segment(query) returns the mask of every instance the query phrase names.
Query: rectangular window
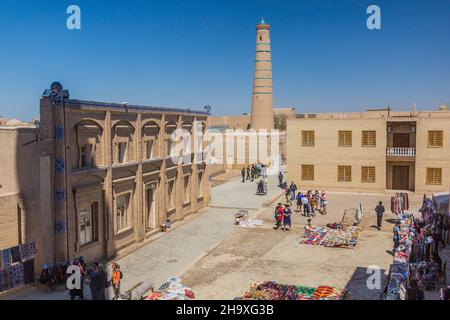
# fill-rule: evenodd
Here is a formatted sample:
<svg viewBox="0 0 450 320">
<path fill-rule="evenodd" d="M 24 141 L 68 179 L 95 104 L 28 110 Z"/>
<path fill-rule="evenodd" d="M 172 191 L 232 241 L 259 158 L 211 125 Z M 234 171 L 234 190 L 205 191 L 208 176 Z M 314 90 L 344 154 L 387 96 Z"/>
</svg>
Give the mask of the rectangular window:
<svg viewBox="0 0 450 320">
<path fill-rule="evenodd" d="M 315 144 L 315 132 L 313 131 L 302 131 L 302 146 L 309 147 L 313 147 Z"/>
<path fill-rule="evenodd" d="M 168 182 L 168 187 L 167 206 L 168 210 L 170 210 L 174 208 L 174 192 L 175 180 L 172 180 Z"/>
<path fill-rule="evenodd" d="M 125 142 L 119 142 L 117 145 L 118 155 L 117 160 L 118 158 L 118 163 L 125 163 L 127 160 L 126 154 L 127 152 L 127 143 Z"/>
<path fill-rule="evenodd" d="M 147 140 L 146 145 L 146 152 L 147 150 L 146 154 L 148 160 L 149 159 L 153 158 L 153 153 L 154 141 L 152 138 L 151 140 Z"/>
<path fill-rule="evenodd" d="M 375 147 L 376 145 L 376 131 L 362 131 L 362 146 L 365 147 Z"/>
<path fill-rule="evenodd" d="M 125 194 L 127 195 L 121 195 L 117 196 L 116 201 L 116 233 L 121 231 L 127 228 L 128 226 L 128 220 L 130 196 L 130 194 Z"/>
<path fill-rule="evenodd" d="M 428 131 L 428 147 L 443 147 L 443 131 Z"/>
<path fill-rule="evenodd" d="M 171 138 L 167 139 L 167 156 L 170 156 L 171 154 L 172 146 L 173 142 Z"/>
<path fill-rule="evenodd" d="M 92 241 L 92 221 L 91 212 L 87 209 L 82 209 L 84 210 L 80 210 L 79 214 L 80 236 L 80 245 L 84 245 Z"/>
<path fill-rule="evenodd" d="M 427 168 L 426 173 L 426 184 L 429 185 L 442 185 L 442 168 Z"/>
<path fill-rule="evenodd" d="M 364 167 L 361 167 L 361 182 L 366 183 L 375 183 L 375 167 L 366 166 L 362 166 Z"/>
<path fill-rule="evenodd" d="M 338 182 L 351 182 L 351 166 L 338 166 Z"/>
<path fill-rule="evenodd" d="M 93 242 L 98 241 L 98 202 L 91 203 L 90 209 L 84 209 L 80 210 L 79 215 L 79 232 L 80 245 L 84 245 Z"/>
<path fill-rule="evenodd" d="M 314 179 L 314 165 L 302 165 L 301 168 L 301 172 L 302 180 L 311 181 L 315 180 Z"/>
<path fill-rule="evenodd" d="M 84 144 L 79 147 L 79 156 L 80 154 L 79 163 L 79 167 L 81 168 L 85 168 L 90 167 L 95 165 L 95 144 Z"/>
<path fill-rule="evenodd" d="M 203 197 L 204 193 L 203 192 L 203 172 L 200 172 L 198 175 L 198 197 Z"/>
<path fill-rule="evenodd" d="M 185 176 L 184 177 L 184 203 L 186 203 L 190 202 L 190 177 L 191 176 L 187 175 Z"/>
<path fill-rule="evenodd" d="M 351 147 L 352 145 L 352 131 L 338 131 L 338 146 L 343 147 Z"/>
</svg>

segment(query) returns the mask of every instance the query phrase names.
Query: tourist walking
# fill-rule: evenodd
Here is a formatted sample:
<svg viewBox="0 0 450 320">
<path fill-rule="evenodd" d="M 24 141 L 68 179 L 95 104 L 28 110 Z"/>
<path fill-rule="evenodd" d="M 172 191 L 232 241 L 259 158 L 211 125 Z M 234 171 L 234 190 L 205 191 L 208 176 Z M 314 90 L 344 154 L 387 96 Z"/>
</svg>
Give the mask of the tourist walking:
<svg viewBox="0 0 450 320">
<path fill-rule="evenodd" d="M 243 184 L 245 181 L 245 177 L 246 173 L 245 168 L 244 166 L 241 171 L 242 181 Z"/>
<path fill-rule="evenodd" d="M 246 180 L 250 180 L 250 168 L 248 165 L 246 169 L 247 177 L 246 175 Z"/>
<path fill-rule="evenodd" d="M 283 177 L 284 179 L 283 174 L 280 170 L 278 177 L 279 185 L 281 188 L 283 185 Z"/>
<path fill-rule="evenodd" d="M 289 231 L 291 231 L 291 218 L 292 212 L 289 205 L 286 205 L 286 207 L 283 212 L 283 230 L 286 231 L 286 227 L 288 226 L 289 227 Z"/>
<path fill-rule="evenodd" d="M 91 294 L 92 301 L 93 300 L 98 300 L 98 263 L 94 263 L 93 265 L 87 273 L 86 280 L 86 284 L 88 284 Z"/>
<path fill-rule="evenodd" d="M 385 209 L 382 203 L 382 201 L 379 201 L 379 203 L 376 207 L 375 210 L 377 217 L 377 226 L 378 230 L 381 230 L 383 215 L 385 211 Z"/>
<path fill-rule="evenodd" d="M 318 205 L 317 199 L 315 195 L 312 195 L 311 197 L 310 204 L 311 210 L 311 214 L 315 215 L 316 207 L 317 209 Z"/>
<path fill-rule="evenodd" d="M 281 226 L 283 221 L 284 213 L 284 206 L 280 203 L 279 203 L 275 212 L 276 227 L 275 228 L 277 231 Z"/>
<path fill-rule="evenodd" d="M 112 265 L 112 272 L 111 283 L 114 295 L 113 300 L 117 300 L 119 298 L 120 294 L 120 286 L 121 280 L 123 277 L 123 275 L 120 269 L 120 266 L 115 261 Z"/>
<path fill-rule="evenodd" d="M 291 191 L 287 186 L 285 189 L 285 194 L 286 202 L 285 200 L 286 204 L 292 205 L 290 204 L 292 204 L 291 199 Z"/>
<path fill-rule="evenodd" d="M 292 180 L 289 188 L 291 193 L 290 198 L 292 202 L 295 198 L 295 195 L 297 190 L 297 186 L 296 185 Z"/>
<path fill-rule="evenodd" d="M 301 200 L 303 207 L 304 215 L 305 217 L 309 217 L 309 212 L 310 214 L 309 208 L 309 204 L 307 195 L 303 195 L 301 199 Z"/>
<path fill-rule="evenodd" d="M 327 196 L 325 192 L 323 191 L 320 197 L 320 205 L 322 210 L 326 212 L 326 207 L 328 203 Z"/>
<path fill-rule="evenodd" d="M 296 212 L 301 213 L 302 211 L 302 206 L 303 206 L 302 202 L 302 198 L 303 196 L 302 192 L 299 191 L 296 198 L 297 202 Z"/>
<path fill-rule="evenodd" d="M 98 267 L 98 283 L 97 294 L 98 300 L 106 300 L 106 296 L 105 291 L 109 286 L 108 278 L 107 273 L 105 269 L 103 264 L 99 264 Z"/>
</svg>

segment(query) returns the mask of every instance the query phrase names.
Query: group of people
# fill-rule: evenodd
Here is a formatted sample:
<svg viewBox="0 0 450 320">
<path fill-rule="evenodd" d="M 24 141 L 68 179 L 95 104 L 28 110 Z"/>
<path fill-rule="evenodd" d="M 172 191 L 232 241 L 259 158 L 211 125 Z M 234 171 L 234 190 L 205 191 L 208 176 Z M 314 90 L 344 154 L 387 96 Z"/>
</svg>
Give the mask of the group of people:
<svg viewBox="0 0 450 320">
<path fill-rule="evenodd" d="M 119 265 L 115 261 L 112 265 L 112 277 L 109 279 L 104 265 L 96 262 L 92 266 L 88 267 L 82 257 L 73 260 L 73 265 L 78 266 L 79 268 L 81 277 L 80 282 L 81 286 L 78 288 L 70 289 L 69 292 L 71 300 L 74 300 L 77 296 L 80 300 L 84 300 L 84 286 L 87 284 L 91 293 L 92 300 L 106 300 L 106 290 L 112 286 L 113 292 L 113 300 L 117 300 L 120 295 L 120 285 L 123 275 Z"/>
<path fill-rule="evenodd" d="M 327 213 L 326 212 L 326 207 L 328 203 L 327 196 L 324 191 L 320 192 L 317 189 L 314 193 L 311 189 L 304 193 L 300 191 L 297 192 L 297 187 L 295 183 L 291 182 L 290 186 L 285 188 L 286 204 L 292 205 L 293 200 L 296 200 L 296 208 L 295 212 L 301 213 L 303 210 L 303 215 L 307 217 L 314 216 L 316 215 L 316 210 L 323 214 Z"/>
<path fill-rule="evenodd" d="M 282 203 L 278 203 L 275 209 L 274 217 L 276 226 L 274 228 L 278 230 L 282 225 L 284 231 L 289 230 L 290 232 L 291 228 L 291 218 L 292 212 L 290 208 L 290 205 L 288 204 L 283 205 Z"/>
<path fill-rule="evenodd" d="M 241 169 L 242 183 L 245 183 L 246 180 L 249 180 L 253 182 L 254 180 L 260 178 L 260 177 L 265 178 L 267 178 L 267 166 L 261 163 L 256 163 L 258 164 L 253 164 L 250 166 L 244 167 Z"/>
</svg>

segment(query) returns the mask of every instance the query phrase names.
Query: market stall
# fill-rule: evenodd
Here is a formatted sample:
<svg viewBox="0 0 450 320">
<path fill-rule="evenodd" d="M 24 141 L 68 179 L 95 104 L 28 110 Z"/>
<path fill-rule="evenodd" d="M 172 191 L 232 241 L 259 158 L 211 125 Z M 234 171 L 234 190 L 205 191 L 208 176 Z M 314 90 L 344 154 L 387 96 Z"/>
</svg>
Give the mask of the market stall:
<svg viewBox="0 0 450 320">
<path fill-rule="evenodd" d="M 36 246 L 34 242 L 23 244 L 17 246 L 0 250 L 0 292 L 6 291 L 10 289 L 19 287 L 34 282 L 34 263 L 36 255 Z"/>
<path fill-rule="evenodd" d="M 235 300 L 342 300 L 349 291 L 345 288 L 338 288 L 329 286 L 309 287 L 294 285 L 279 284 L 272 281 L 268 281 L 257 284 L 252 284 L 249 291 L 245 292 L 242 297 L 235 298 Z"/>
<path fill-rule="evenodd" d="M 355 226 L 350 227 L 346 229 L 339 228 L 323 227 L 315 227 L 305 226 L 305 232 L 304 234 L 305 240 L 300 241 L 301 244 L 315 245 L 328 247 L 339 248 L 346 248 L 353 249 L 357 244 L 357 240 L 360 234 L 360 228 Z"/>
<path fill-rule="evenodd" d="M 193 291 L 189 288 L 184 286 L 179 278 L 175 277 L 171 277 L 155 291 L 151 290 L 151 292 L 142 296 L 142 300 L 191 300 L 195 299 L 195 295 Z"/>
</svg>

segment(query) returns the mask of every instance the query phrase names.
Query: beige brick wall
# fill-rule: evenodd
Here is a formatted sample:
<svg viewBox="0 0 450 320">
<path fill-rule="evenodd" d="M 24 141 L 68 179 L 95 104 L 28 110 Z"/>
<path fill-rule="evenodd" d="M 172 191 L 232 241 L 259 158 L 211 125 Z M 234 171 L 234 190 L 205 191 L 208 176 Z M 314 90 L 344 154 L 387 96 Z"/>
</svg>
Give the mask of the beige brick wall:
<svg viewBox="0 0 450 320">
<path fill-rule="evenodd" d="M 430 192 L 434 192 L 449 191 L 450 187 L 450 117 L 434 118 L 428 118 L 424 117 L 419 119 L 417 125 L 417 137 L 416 174 L 415 178 L 416 182 L 416 191 L 421 193 Z M 427 144 L 428 130 L 444 130 L 443 148 L 429 148 Z M 442 168 L 442 185 L 426 185 L 426 167 L 434 168 Z"/>
<path fill-rule="evenodd" d="M 310 119 L 287 120 L 287 182 L 294 181 L 300 189 L 370 192 L 381 192 L 385 190 L 386 184 L 386 163 L 385 159 L 386 139 L 386 124 L 384 120 L 358 119 L 344 120 Z M 376 166 L 376 183 L 361 183 L 361 166 Z M 376 147 L 361 147 L 362 130 L 376 130 Z M 352 166 L 352 182 L 337 182 L 337 169 L 339 165 Z M 338 147 L 338 130 L 352 130 L 352 147 Z M 315 147 L 302 147 L 301 130 L 311 130 L 315 132 Z M 305 181 L 301 179 L 301 165 L 314 165 L 314 181 Z"/>
<path fill-rule="evenodd" d="M 4 248 L 8 248 L 19 244 L 19 226 L 17 204 L 17 195 L 0 195 L 0 249 Z"/>
</svg>

